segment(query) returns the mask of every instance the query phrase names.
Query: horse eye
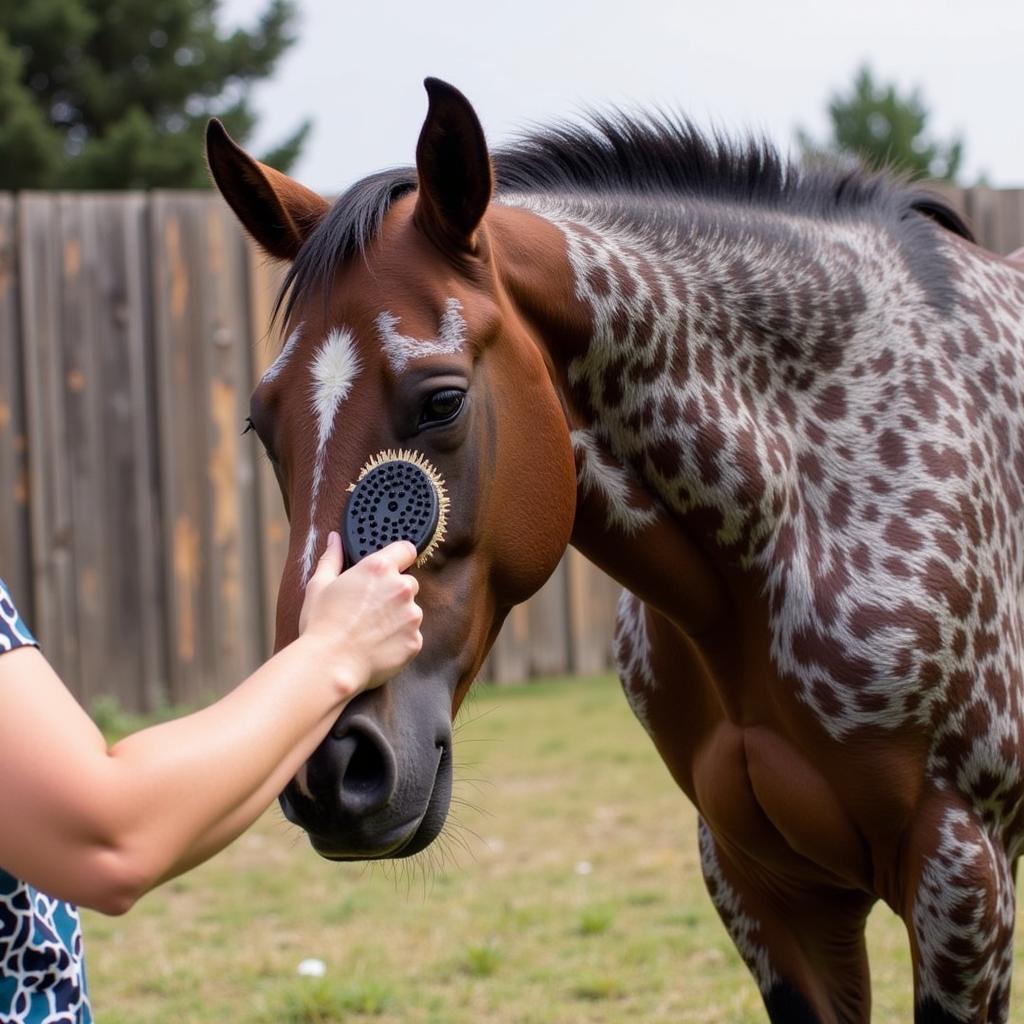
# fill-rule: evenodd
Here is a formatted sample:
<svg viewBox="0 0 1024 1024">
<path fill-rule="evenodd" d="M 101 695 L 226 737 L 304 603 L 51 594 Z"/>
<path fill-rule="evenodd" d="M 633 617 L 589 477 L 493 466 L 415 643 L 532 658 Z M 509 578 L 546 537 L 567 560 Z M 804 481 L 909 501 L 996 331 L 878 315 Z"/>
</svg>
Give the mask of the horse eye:
<svg viewBox="0 0 1024 1024">
<path fill-rule="evenodd" d="M 465 398 L 465 392 L 459 389 L 450 388 L 433 393 L 425 402 L 420 414 L 419 427 L 426 427 L 448 423 L 457 417 L 463 406 Z"/>
<path fill-rule="evenodd" d="M 245 422 L 245 428 L 242 432 L 242 437 L 251 432 L 253 432 L 263 447 L 265 453 L 270 461 L 276 468 L 278 461 L 274 453 L 268 444 L 260 434 L 251 417 L 246 417 Z"/>
</svg>

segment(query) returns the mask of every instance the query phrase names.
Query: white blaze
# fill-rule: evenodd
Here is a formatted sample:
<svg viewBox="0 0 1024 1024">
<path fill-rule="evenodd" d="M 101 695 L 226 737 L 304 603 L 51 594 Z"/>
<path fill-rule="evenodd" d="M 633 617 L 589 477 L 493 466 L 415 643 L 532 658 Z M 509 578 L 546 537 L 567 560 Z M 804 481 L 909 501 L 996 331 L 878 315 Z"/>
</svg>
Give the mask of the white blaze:
<svg viewBox="0 0 1024 1024">
<path fill-rule="evenodd" d="M 311 490 L 310 525 L 302 560 L 302 579 L 308 581 L 317 547 L 318 535 L 316 524 L 316 514 L 323 478 L 327 443 L 331 436 L 337 412 L 342 402 L 348 397 L 360 368 L 360 359 L 355 349 L 353 335 L 346 329 L 331 329 L 316 355 L 312 367 L 311 402 L 317 425 L 317 446 Z"/>
</svg>

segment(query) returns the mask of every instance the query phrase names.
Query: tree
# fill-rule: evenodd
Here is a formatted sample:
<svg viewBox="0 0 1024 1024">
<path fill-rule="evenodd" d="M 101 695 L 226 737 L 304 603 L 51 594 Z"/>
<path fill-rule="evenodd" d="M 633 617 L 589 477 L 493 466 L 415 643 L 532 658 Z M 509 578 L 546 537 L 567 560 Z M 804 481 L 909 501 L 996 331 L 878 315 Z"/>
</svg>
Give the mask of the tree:
<svg viewBox="0 0 1024 1024">
<path fill-rule="evenodd" d="M 944 143 L 931 138 L 927 131 L 928 111 L 918 89 L 901 96 L 894 85 L 877 83 L 869 66 L 864 65 L 857 71 L 851 93 L 834 93 L 829 101 L 828 110 L 832 125 L 832 136 L 823 144 L 818 144 L 802 131 L 798 131 L 798 141 L 805 155 L 813 157 L 829 153 L 855 156 L 872 168 L 891 167 L 917 177 L 954 180 L 961 163 L 963 144 L 959 137 Z"/>
<path fill-rule="evenodd" d="M 211 114 L 221 118 L 234 138 L 245 141 L 257 121 L 249 101 L 251 86 L 271 73 L 281 55 L 296 41 L 291 29 L 295 12 L 292 0 L 271 0 L 253 29 L 225 33 L 215 24 L 219 0 L 0 0 L 0 189 L 200 187 L 209 183 L 203 155 L 203 130 Z M 309 130 L 308 120 L 263 159 L 286 171 L 295 160 Z"/>
</svg>

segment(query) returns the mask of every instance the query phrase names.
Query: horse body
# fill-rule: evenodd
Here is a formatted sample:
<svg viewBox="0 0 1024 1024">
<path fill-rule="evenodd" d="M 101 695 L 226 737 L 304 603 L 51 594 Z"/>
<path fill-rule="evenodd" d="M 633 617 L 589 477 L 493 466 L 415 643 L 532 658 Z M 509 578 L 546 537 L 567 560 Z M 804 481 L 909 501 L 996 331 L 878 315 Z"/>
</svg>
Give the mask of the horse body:
<svg viewBox="0 0 1024 1024">
<path fill-rule="evenodd" d="M 399 444 L 420 446 L 449 478 L 452 532 L 421 576 L 425 655 L 390 685 L 356 700 L 283 800 L 325 856 L 402 856 L 426 846 L 443 824 L 450 784 L 450 723 L 509 606 L 539 587 L 569 540 L 624 585 L 615 642 L 625 694 L 679 784 L 700 811 L 701 858 L 708 890 L 776 1021 L 865 1021 L 871 1005 L 862 928 L 871 905 L 880 897 L 906 920 L 913 948 L 917 1021 L 1005 1021 L 1008 1010 L 1016 859 L 1024 840 L 1021 699 L 1024 443 L 1021 421 L 1024 273 L 970 245 L 952 212 L 908 190 L 848 179 L 793 190 L 764 152 L 728 158 L 691 135 L 612 126 L 581 155 L 570 132 L 536 141 L 532 154 L 498 154 L 494 202 L 489 155 L 473 111 L 457 92 L 434 82 L 414 175 L 398 174 L 350 192 L 329 215 L 321 201 L 214 139 L 210 166 L 243 222 L 271 254 L 294 260 L 289 316 L 299 339 L 254 395 L 254 419 L 276 458 L 294 529 L 279 605 L 278 643 L 293 636 L 310 549 L 340 516 L 344 487 L 370 454 Z M 303 442 L 295 393 L 308 390 L 311 363 L 320 443 Z M 468 396 L 457 418 L 432 419 L 429 402 L 442 386 Z M 645 148 L 673 150 L 643 165 Z"/>
<path fill-rule="evenodd" d="M 719 621 L 695 633 L 685 609 L 644 604 L 644 570 L 633 579 L 622 553 L 612 571 L 630 588 L 620 605 L 616 643 L 625 692 L 675 776 L 702 814 L 702 856 L 718 907 L 776 904 L 742 920 L 734 936 L 769 999 L 782 978 L 825 979 L 827 1010 L 849 1020 L 867 1013 L 862 921 L 876 893 L 911 923 L 917 948 L 919 994 L 953 1019 L 998 1019 L 1008 991 L 1013 912 L 1012 864 L 1021 844 L 1021 491 L 1022 483 L 1020 274 L 955 238 L 936 238 L 935 260 L 948 267 L 943 276 L 895 262 L 893 228 L 878 225 L 781 225 L 800 237 L 778 257 L 778 223 L 724 229 L 719 213 L 712 238 L 701 238 L 701 212 L 680 211 L 680 234 L 662 249 L 640 233 L 601 231 L 599 216 L 548 210 L 566 238 L 575 299 L 590 317 L 590 344 L 574 343 L 564 376 L 581 458 L 604 466 L 580 471 L 584 490 L 611 476 L 594 532 L 631 552 L 648 544 L 644 508 L 659 506 L 710 556 L 728 596 L 720 600 Z M 949 997 L 949 976 L 975 975 L 977 988 Z M 805 936 L 794 927 L 794 914 L 808 916 Z M 587 551 L 602 564 L 600 540 Z"/>
</svg>

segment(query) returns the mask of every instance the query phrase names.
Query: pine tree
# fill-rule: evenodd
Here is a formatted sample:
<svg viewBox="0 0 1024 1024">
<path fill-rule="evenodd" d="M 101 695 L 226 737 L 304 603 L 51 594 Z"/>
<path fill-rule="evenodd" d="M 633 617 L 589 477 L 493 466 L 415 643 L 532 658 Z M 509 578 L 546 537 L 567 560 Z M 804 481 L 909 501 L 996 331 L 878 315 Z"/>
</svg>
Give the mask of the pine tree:
<svg viewBox="0 0 1024 1024">
<path fill-rule="evenodd" d="M 0 0 L 0 189 L 198 187 L 208 185 L 201 138 L 209 116 L 219 116 L 235 138 L 243 141 L 251 134 L 256 119 L 248 98 L 252 84 L 269 75 L 282 54 L 295 42 L 293 0 L 271 0 L 253 29 L 224 33 L 215 22 L 219 0 Z M 285 171 L 297 157 L 310 127 L 305 121 L 268 156 Z"/>
<path fill-rule="evenodd" d="M 959 137 L 944 143 L 931 138 L 927 130 L 928 112 L 918 89 L 901 96 L 894 85 L 877 83 L 870 68 L 866 64 L 857 71 L 851 92 L 832 94 L 828 106 L 832 129 L 831 137 L 823 144 L 816 143 L 803 131 L 798 132 L 798 141 L 806 156 L 816 157 L 826 153 L 855 156 L 872 168 L 891 167 L 915 177 L 954 180 L 961 164 L 964 145 Z"/>
</svg>

